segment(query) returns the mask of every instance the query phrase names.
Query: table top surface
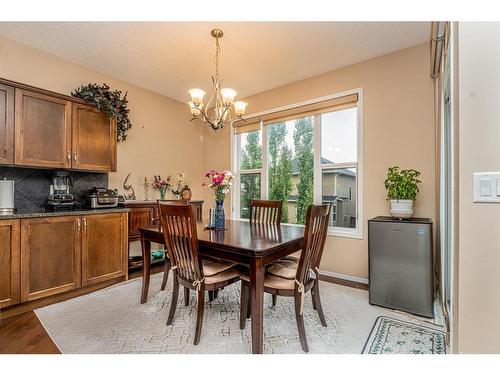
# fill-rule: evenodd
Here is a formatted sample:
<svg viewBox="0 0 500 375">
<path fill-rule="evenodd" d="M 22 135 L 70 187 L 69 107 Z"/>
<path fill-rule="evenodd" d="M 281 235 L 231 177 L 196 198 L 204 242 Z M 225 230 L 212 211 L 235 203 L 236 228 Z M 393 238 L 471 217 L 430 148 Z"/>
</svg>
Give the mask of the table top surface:
<svg viewBox="0 0 500 375">
<path fill-rule="evenodd" d="M 200 247 L 204 246 L 216 247 L 238 251 L 243 251 L 247 253 L 262 254 L 293 243 L 297 243 L 303 241 L 304 231 L 304 227 L 300 226 L 251 223 L 247 221 L 231 220 L 225 220 L 226 230 L 211 230 L 205 228 L 206 222 L 199 221 L 197 224 L 197 231 Z M 140 227 L 139 230 L 144 233 L 158 234 L 161 233 L 161 226 L 154 226 Z"/>
</svg>

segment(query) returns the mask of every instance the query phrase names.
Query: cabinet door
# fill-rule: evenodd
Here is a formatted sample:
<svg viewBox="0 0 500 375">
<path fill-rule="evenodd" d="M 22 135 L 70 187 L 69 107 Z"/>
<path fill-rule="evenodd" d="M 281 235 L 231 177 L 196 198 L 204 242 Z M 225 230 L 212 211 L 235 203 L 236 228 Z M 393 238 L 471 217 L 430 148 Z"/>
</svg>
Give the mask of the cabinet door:
<svg viewBox="0 0 500 375">
<path fill-rule="evenodd" d="M 104 114 L 95 108 L 79 104 L 73 104 L 73 109 L 72 124 L 73 128 L 72 149 L 73 153 L 72 168 L 77 169 L 97 171 L 116 171 L 116 121 L 110 119 Z"/>
<path fill-rule="evenodd" d="M 129 221 L 129 235 L 131 238 L 138 239 L 140 235 L 138 228 L 144 226 L 149 226 L 153 224 L 155 219 L 154 214 L 154 207 L 134 207 L 130 209 L 129 216 L 130 220 Z"/>
<path fill-rule="evenodd" d="M 80 216 L 63 216 L 61 217 L 39 218 L 25 219 L 21 221 L 21 289 L 23 302 L 45 297 L 77 288 L 81 285 L 81 237 L 80 232 L 81 225 Z"/>
<path fill-rule="evenodd" d="M 16 88 L 15 109 L 15 164 L 29 166 L 37 166 L 57 168 L 69 168 L 71 164 L 71 102 L 61 99 Z"/>
<path fill-rule="evenodd" d="M 18 220 L 0 220 L 0 309 L 20 302 L 20 226 Z"/>
<path fill-rule="evenodd" d="M 0 84 L 0 164 L 14 164 L 14 88 L 6 85 Z"/>
<path fill-rule="evenodd" d="M 128 266 L 127 213 L 118 213 L 114 214 L 87 215 L 83 217 L 82 260 L 82 279 L 83 285 L 89 285 L 126 275 Z"/>
</svg>

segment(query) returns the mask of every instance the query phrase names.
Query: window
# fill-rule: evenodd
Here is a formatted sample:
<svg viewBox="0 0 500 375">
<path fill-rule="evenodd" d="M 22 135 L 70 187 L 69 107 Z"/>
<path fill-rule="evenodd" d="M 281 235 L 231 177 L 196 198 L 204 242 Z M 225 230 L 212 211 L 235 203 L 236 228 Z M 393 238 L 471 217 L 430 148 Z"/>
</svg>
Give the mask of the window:
<svg viewBox="0 0 500 375">
<path fill-rule="evenodd" d="M 233 202 L 234 217 L 244 219 L 249 218 L 249 203 L 251 199 L 260 199 L 283 200 L 282 222 L 297 225 L 305 224 L 307 209 L 311 204 L 331 204 L 331 210 L 329 234 L 361 238 L 360 201 L 360 182 L 361 178 L 360 151 L 360 89 L 355 93 L 334 96 L 318 101 L 311 101 L 306 105 L 291 106 L 287 108 L 268 112 L 261 116 L 252 118 L 239 126 L 235 126 L 234 158 L 236 167 L 236 186 Z"/>
<path fill-rule="evenodd" d="M 239 214 L 241 218 L 249 219 L 249 204 L 252 199 L 261 199 L 261 184 L 262 162 L 262 146 L 261 131 L 253 131 L 246 133 L 239 134 L 239 153 L 238 157 L 239 163 L 239 181 L 240 209 Z"/>
</svg>

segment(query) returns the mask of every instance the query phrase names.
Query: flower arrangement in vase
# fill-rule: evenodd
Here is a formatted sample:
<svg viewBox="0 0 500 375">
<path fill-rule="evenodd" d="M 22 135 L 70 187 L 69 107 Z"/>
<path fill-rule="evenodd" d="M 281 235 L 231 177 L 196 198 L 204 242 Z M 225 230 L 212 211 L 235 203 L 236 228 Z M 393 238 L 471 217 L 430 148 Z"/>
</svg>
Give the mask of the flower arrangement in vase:
<svg viewBox="0 0 500 375">
<path fill-rule="evenodd" d="M 155 190 L 159 190 L 160 194 L 161 200 L 164 200 L 166 192 L 171 189 L 172 185 L 170 181 L 171 180 L 171 176 L 169 176 L 166 180 L 162 179 L 160 175 L 156 176 L 155 174 L 154 177 L 154 181 L 152 182 L 152 186 Z"/>
<path fill-rule="evenodd" d="M 174 199 L 180 199 L 181 193 L 187 186 L 185 183 L 186 179 L 186 178 L 185 174 L 181 172 L 177 172 L 174 179 L 169 176 L 171 180 L 171 185 L 172 185 L 170 189 L 173 195 L 174 195 Z"/>
<path fill-rule="evenodd" d="M 221 171 L 215 170 L 210 170 L 206 172 L 205 176 L 209 179 L 210 183 L 203 185 L 210 187 L 214 192 L 216 206 L 214 210 L 215 222 L 215 229 L 224 229 L 225 216 L 223 204 L 228 195 L 233 184 L 234 177 L 230 171 L 222 170 Z"/>
</svg>

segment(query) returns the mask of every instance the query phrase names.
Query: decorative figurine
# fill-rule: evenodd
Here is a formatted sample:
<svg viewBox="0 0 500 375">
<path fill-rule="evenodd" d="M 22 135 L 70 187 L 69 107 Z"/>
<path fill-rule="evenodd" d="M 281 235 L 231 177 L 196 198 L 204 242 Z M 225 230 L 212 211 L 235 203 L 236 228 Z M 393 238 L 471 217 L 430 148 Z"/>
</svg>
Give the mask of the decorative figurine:
<svg viewBox="0 0 500 375">
<path fill-rule="evenodd" d="M 124 195 L 126 200 L 134 200 L 136 199 L 135 192 L 132 185 L 131 184 L 127 184 L 127 182 L 131 174 L 131 172 L 130 172 L 125 179 L 123 183 L 123 187 L 127 193 Z"/>
<path fill-rule="evenodd" d="M 150 186 L 151 186 L 147 178 L 147 176 L 145 176 L 144 179 L 143 188 L 144 186 L 144 192 L 145 200 L 148 201 L 149 201 L 149 194 Z"/>
</svg>

